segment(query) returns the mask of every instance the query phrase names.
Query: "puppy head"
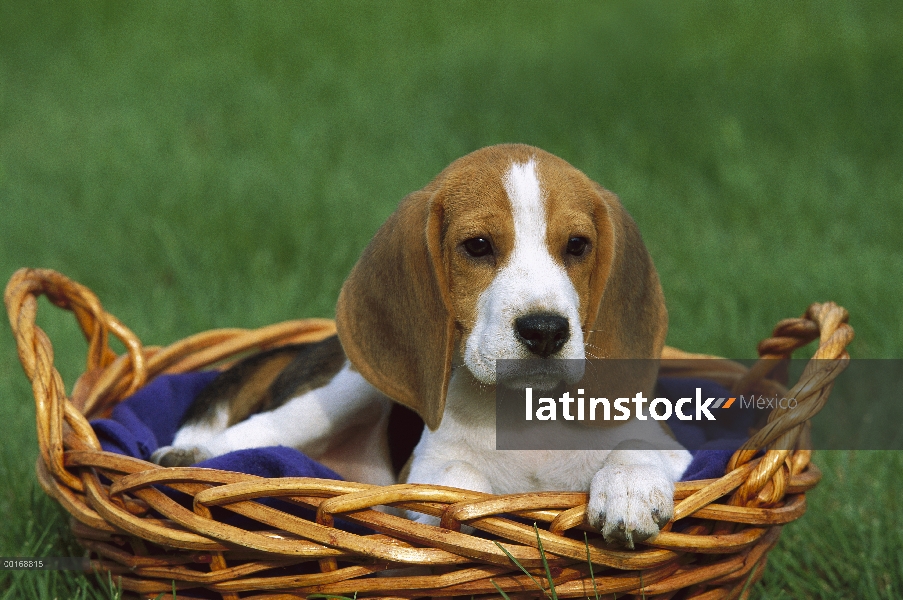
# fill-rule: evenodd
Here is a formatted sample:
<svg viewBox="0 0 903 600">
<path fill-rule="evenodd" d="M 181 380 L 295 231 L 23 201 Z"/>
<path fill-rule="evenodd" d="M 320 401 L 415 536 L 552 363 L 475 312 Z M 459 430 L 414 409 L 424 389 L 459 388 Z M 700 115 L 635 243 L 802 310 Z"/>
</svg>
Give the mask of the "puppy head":
<svg viewBox="0 0 903 600">
<path fill-rule="evenodd" d="M 452 364 L 463 364 L 480 383 L 496 384 L 496 359 L 659 358 L 668 322 L 658 277 L 635 225 L 614 196 L 566 162 L 539 149 L 520 145 L 485 147 L 454 162 L 425 188 L 409 195 L 376 234 L 342 288 L 337 307 L 337 329 L 347 356 L 364 377 L 382 392 L 417 411 L 434 430 L 440 423 Z M 544 366 L 523 376 L 552 385 L 580 377 L 563 362 L 530 362 Z"/>
</svg>

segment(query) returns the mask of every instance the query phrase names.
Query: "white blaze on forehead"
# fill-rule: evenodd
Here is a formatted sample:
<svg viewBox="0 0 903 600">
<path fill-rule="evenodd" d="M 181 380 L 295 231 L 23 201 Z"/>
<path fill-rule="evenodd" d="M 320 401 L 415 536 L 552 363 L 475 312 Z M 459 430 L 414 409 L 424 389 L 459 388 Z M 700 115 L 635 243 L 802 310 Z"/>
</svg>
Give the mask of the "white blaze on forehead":
<svg viewBox="0 0 903 600">
<path fill-rule="evenodd" d="M 514 231 L 514 244 L 509 258 L 500 257 L 504 265 L 478 299 L 476 317 L 473 329 L 465 342 L 464 362 L 478 380 L 491 384 L 495 382 L 495 359 L 521 359 L 534 357 L 517 337 L 514 326 L 516 318 L 536 313 L 554 314 L 567 318 L 570 325 L 570 339 L 554 357 L 580 359 L 584 358 L 583 339 L 579 318 L 579 297 L 562 264 L 553 258 L 548 247 L 546 201 L 537 173 L 535 159 L 524 163 L 513 163 L 503 178 L 503 185 L 510 202 Z"/>
<path fill-rule="evenodd" d="M 524 241 L 541 241 L 545 244 L 546 230 L 546 218 L 543 198 L 533 159 L 523 164 L 513 164 L 503 179 L 504 187 L 511 204 L 515 233 L 515 244 L 523 245 Z"/>
</svg>

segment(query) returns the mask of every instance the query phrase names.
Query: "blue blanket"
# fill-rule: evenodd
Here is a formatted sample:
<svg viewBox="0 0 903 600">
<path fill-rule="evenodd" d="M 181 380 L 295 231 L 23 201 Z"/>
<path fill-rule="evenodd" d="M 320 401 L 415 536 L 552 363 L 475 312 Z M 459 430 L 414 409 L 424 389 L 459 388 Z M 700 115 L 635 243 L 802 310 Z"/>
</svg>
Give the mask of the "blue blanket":
<svg viewBox="0 0 903 600">
<path fill-rule="evenodd" d="M 91 422 L 104 450 L 148 460 L 157 447 L 171 444 L 183 415 L 199 392 L 216 377 L 217 372 L 207 371 L 176 375 L 161 375 L 115 407 L 109 419 L 95 420 Z M 691 451 L 694 458 L 681 479 L 691 480 L 721 477 L 730 457 L 746 438 L 749 425 L 747 416 L 754 411 L 731 411 L 741 418 L 718 424 L 718 428 L 702 427 L 694 421 L 682 421 L 672 418 L 668 423 L 678 440 L 687 447 L 700 449 Z M 292 448 L 278 446 L 237 451 L 201 462 L 196 466 L 241 472 L 266 477 L 307 477 L 341 479 L 336 473 Z M 696 379 L 660 378 L 657 394 L 672 399 L 695 396 L 697 386 L 701 388 L 704 396 L 728 397 L 728 391 L 711 381 Z"/>
</svg>

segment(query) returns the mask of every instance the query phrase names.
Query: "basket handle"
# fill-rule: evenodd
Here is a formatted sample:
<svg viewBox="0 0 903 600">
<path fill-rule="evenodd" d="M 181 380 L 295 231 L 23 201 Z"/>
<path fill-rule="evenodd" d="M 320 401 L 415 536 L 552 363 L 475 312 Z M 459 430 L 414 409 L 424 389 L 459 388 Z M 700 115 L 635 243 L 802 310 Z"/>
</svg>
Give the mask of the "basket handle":
<svg viewBox="0 0 903 600">
<path fill-rule="evenodd" d="M 87 356 L 87 370 L 107 367 L 116 359 L 116 354 L 109 346 L 109 333 L 113 333 L 125 346 L 132 363 L 133 380 L 129 391 L 134 391 L 144 383 L 147 374 L 142 344 L 135 334 L 115 317 L 104 310 L 99 300 L 91 290 L 53 270 L 23 268 L 14 273 L 7 286 L 4 298 L 9 318 L 17 344 L 20 359 L 29 378 L 33 378 L 38 340 L 43 331 L 35 325 L 37 297 L 43 294 L 56 306 L 73 312 L 89 346 Z"/>
<path fill-rule="evenodd" d="M 826 402 L 837 376 L 847 367 L 850 356 L 846 349 L 854 337 L 854 331 L 848 324 L 848 311 L 833 302 L 811 304 L 802 318 L 782 320 L 774 329 L 771 337 L 761 342 L 758 348 L 761 361 L 751 369 L 747 377 L 759 377 L 757 366 L 772 363 L 774 359 L 789 359 L 793 351 L 819 338 L 819 346 L 796 385 L 788 393 L 799 401 L 795 410 L 775 408 L 769 416 L 768 423 L 745 446 L 734 453 L 727 467 L 728 473 L 752 460 L 759 448 L 771 447 L 732 499 L 732 503 L 743 505 L 755 500 L 770 481 L 773 485 L 770 496 L 782 497 L 787 478 L 781 470 L 812 416 L 818 413 Z"/>
<path fill-rule="evenodd" d="M 109 346 L 109 333 L 114 334 L 125 346 L 131 363 L 129 392 L 133 392 L 145 382 L 147 375 L 146 363 L 142 345 L 138 337 L 112 315 L 104 311 L 98 298 L 89 289 L 53 270 L 23 268 L 14 273 L 6 288 L 4 298 L 20 361 L 27 376 L 31 381 L 36 403 L 38 440 L 44 462 L 55 476 L 74 489 L 83 490 L 81 481 L 63 468 L 63 425 L 64 419 L 85 440 L 98 451 L 100 446 L 86 419 L 67 398 L 61 376 L 54 366 L 52 345 L 46 333 L 36 325 L 38 296 L 45 295 L 54 305 L 73 312 L 88 343 L 87 371 L 104 368 L 116 360 L 116 355 Z"/>
</svg>

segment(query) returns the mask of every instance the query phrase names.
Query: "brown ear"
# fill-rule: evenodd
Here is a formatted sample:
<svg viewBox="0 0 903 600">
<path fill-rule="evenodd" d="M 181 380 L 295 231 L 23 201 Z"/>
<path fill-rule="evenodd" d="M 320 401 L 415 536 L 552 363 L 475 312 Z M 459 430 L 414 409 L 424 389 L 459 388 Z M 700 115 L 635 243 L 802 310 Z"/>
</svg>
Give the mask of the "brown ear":
<svg viewBox="0 0 903 600">
<path fill-rule="evenodd" d="M 595 184 L 599 198 L 597 222 L 599 244 L 595 274 L 599 278 L 592 283 L 590 307 L 598 303 L 594 321 L 590 318 L 587 348 L 592 356 L 600 358 L 638 358 L 659 359 L 667 331 L 667 312 L 658 275 L 636 225 L 614 194 Z"/>
<path fill-rule="evenodd" d="M 428 188 L 407 196 L 376 234 L 342 287 L 336 310 L 336 321 L 339 338 L 351 363 L 369 382 L 386 395 L 416 411 L 431 429 L 437 428 L 442 416 L 450 373 L 454 338 L 454 322 L 450 308 L 447 275 L 441 252 L 442 201 Z"/>
</svg>

